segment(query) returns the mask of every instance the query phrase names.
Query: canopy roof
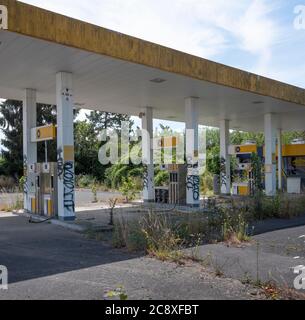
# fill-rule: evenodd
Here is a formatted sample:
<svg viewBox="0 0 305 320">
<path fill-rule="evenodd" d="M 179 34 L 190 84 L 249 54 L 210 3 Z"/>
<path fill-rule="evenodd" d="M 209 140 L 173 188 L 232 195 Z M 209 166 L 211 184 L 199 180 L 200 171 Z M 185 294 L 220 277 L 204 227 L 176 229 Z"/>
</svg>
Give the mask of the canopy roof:
<svg viewBox="0 0 305 320">
<path fill-rule="evenodd" d="M 137 116 L 142 106 L 153 106 L 155 118 L 177 121 L 184 121 L 184 98 L 191 96 L 200 98 L 199 122 L 204 125 L 217 126 L 222 118 L 231 120 L 230 128 L 250 131 L 262 131 L 264 123 L 263 115 L 270 112 L 279 114 L 278 127 L 284 130 L 305 130 L 305 90 L 296 87 L 184 53 L 80 21 L 13 0 L 0 0 L 0 5 L 5 5 L 8 9 L 8 30 L 0 30 L 0 98 L 22 99 L 25 87 L 37 89 L 38 102 L 55 104 L 55 74 L 60 71 L 72 72 L 74 84 L 74 100 L 77 107 L 128 114 Z"/>
</svg>

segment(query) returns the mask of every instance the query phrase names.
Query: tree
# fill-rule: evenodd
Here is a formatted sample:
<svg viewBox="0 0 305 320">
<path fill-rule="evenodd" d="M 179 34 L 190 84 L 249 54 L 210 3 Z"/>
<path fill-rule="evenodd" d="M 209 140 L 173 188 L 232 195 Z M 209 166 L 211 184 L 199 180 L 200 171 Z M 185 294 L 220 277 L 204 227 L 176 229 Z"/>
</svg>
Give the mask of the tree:
<svg viewBox="0 0 305 320">
<path fill-rule="evenodd" d="M 129 122 L 130 132 L 132 131 L 133 121 L 131 121 L 131 117 L 127 115 L 118 114 L 114 113 L 97 111 L 93 111 L 88 115 L 86 116 L 90 127 L 90 133 L 95 135 L 95 139 L 94 144 L 96 148 L 93 152 L 93 160 L 92 158 L 94 164 L 92 168 L 92 174 L 100 180 L 104 180 L 106 177 L 106 183 L 112 185 L 118 186 L 123 181 L 116 174 L 118 169 L 119 174 L 133 170 L 134 166 L 130 164 L 124 165 L 120 163 L 106 166 L 102 166 L 98 161 L 98 151 L 101 146 L 108 141 L 97 142 L 96 140 L 99 133 L 103 130 L 110 129 L 116 131 L 119 137 L 121 136 L 122 121 Z M 119 154 L 121 154 L 120 141 L 119 143 Z M 130 145 L 132 146 L 136 143 L 132 142 L 131 141 Z M 116 177 L 111 177 L 113 173 Z M 120 156 L 124 157 L 127 155 L 122 155 Z"/>
<path fill-rule="evenodd" d="M 14 100 L 6 100 L 0 104 L 0 126 L 4 137 L 1 141 L 2 146 L 6 149 L 2 149 L 2 155 L 1 170 L 12 176 L 18 179 L 23 175 L 23 141 L 22 102 Z M 37 126 L 42 126 L 52 124 L 56 124 L 56 106 L 44 104 L 37 104 Z M 48 161 L 56 161 L 56 141 L 48 141 Z M 38 162 L 45 162 L 45 144 L 41 141 L 37 146 L 37 154 Z M 73 114 L 77 115 L 79 111 L 77 109 Z"/>
<path fill-rule="evenodd" d="M 96 111 L 92 111 L 89 115 L 86 116 L 89 121 L 89 122 L 93 124 L 94 128 L 97 132 L 100 132 L 101 130 L 110 128 L 112 129 L 119 130 L 120 132 L 121 126 L 121 122 L 123 121 L 127 121 L 131 122 L 131 127 L 133 124 L 130 117 L 131 116 L 119 114 L 107 112 Z"/>
<path fill-rule="evenodd" d="M 0 104 L 0 124 L 4 139 L 1 140 L 1 144 L 5 149 L 2 150 L 2 154 L 3 162 L 2 160 L 3 170 L 8 175 L 13 176 L 17 179 L 23 175 L 23 138 L 22 134 L 23 130 L 22 125 L 22 102 L 18 101 L 10 100 L 6 100 Z"/>
<path fill-rule="evenodd" d="M 39 104 L 37 106 L 37 126 L 56 125 L 57 121 L 56 108 L 57 107 L 53 105 Z M 57 160 L 57 145 L 56 138 L 55 140 L 47 141 L 47 143 L 43 142 L 39 142 L 37 145 L 37 158 L 38 162 L 45 162 L 45 145 L 47 145 L 48 162 L 56 162 Z"/>
<path fill-rule="evenodd" d="M 86 121 L 77 121 L 75 124 L 75 129 L 74 133 L 75 139 L 75 159 L 76 163 L 75 170 L 77 176 L 81 174 L 86 175 L 93 175 L 96 179 L 100 180 L 104 178 L 105 167 L 101 165 L 98 160 L 99 142 L 94 128 L 94 124 L 90 122 Z"/>
</svg>

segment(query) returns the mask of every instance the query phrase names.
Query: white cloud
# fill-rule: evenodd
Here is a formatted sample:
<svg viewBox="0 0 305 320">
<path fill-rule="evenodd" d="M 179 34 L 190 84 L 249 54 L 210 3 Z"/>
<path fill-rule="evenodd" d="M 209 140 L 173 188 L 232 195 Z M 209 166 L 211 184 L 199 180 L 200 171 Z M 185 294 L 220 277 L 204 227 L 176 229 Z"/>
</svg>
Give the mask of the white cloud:
<svg viewBox="0 0 305 320">
<path fill-rule="evenodd" d="M 267 4 L 266 1 L 257 0 L 253 2 L 239 22 L 239 29 L 240 31 L 238 35 L 241 39 L 241 48 L 259 57 L 257 66 L 256 67 L 256 72 L 263 74 L 267 72 L 268 65 L 272 58 L 272 48 L 279 40 L 279 33 L 280 27 L 268 15 L 275 9 L 271 4 Z"/>
<path fill-rule="evenodd" d="M 233 0 L 229 1 L 225 0 L 178 0 L 174 1 L 168 0 L 93 0 L 89 2 L 74 0 L 50 0 L 44 1 L 30 0 L 25 2 L 37 5 L 77 18 L 137 37 L 207 58 L 211 58 L 223 53 L 230 47 L 237 47 L 258 57 L 258 64 L 261 70 L 267 64 L 271 57 L 272 53 L 271 47 L 276 40 L 278 26 L 272 20 L 268 15 L 274 8 L 274 1 L 260 0 Z M 235 38 L 229 42 L 228 37 Z"/>
<path fill-rule="evenodd" d="M 244 1 L 232 1 L 216 0 L 212 2 L 207 1 L 189 0 L 180 0 L 181 5 L 186 6 L 189 4 L 188 9 L 189 12 L 196 12 L 196 18 L 206 24 L 208 23 L 218 29 L 218 32 L 227 32 L 227 36 L 233 37 L 230 47 L 234 47 L 257 57 L 257 62 L 253 67 L 253 71 L 265 73 L 268 65 L 272 57 L 272 48 L 279 40 L 282 29 L 271 16 L 274 11 L 279 8 L 279 2 L 262 0 Z"/>
<path fill-rule="evenodd" d="M 226 46 L 226 41 L 222 33 L 217 31 L 213 26 L 206 26 L 203 28 L 196 26 L 197 22 L 194 18 L 185 15 L 185 8 L 181 5 L 179 0 L 175 1 L 157 0 L 153 1 L 149 0 L 106 0 L 100 1 L 94 0 L 89 2 L 66 0 L 65 1 L 53 0 L 43 1 L 31 0 L 26 2 L 36 5 L 77 18 L 124 33 L 189 53 L 205 57 L 212 57 L 220 52 Z"/>
</svg>

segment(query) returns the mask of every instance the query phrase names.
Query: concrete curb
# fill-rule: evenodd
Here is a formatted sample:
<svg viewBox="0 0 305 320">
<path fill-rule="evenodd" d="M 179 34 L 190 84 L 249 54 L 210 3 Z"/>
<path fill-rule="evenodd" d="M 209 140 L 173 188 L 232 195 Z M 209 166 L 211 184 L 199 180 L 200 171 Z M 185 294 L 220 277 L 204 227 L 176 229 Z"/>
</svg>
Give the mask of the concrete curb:
<svg viewBox="0 0 305 320">
<path fill-rule="evenodd" d="M 55 219 L 54 219 L 47 220 L 47 218 L 36 215 L 31 214 L 22 212 L 20 211 L 14 211 L 13 214 L 15 214 L 19 216 L 22 216 L 28 218 L 32 218 L 35 222 L 35 220 L 42 223 L 45 221 L 47 223 L 51 223 L 51 224 L 60 226 L 66 229 L 67 229 L 78 232 L 84 232 L 89 229 L 88 228 L 80 225 L 78 225 L 73 222 L 65 222 Z"/>
</svg>

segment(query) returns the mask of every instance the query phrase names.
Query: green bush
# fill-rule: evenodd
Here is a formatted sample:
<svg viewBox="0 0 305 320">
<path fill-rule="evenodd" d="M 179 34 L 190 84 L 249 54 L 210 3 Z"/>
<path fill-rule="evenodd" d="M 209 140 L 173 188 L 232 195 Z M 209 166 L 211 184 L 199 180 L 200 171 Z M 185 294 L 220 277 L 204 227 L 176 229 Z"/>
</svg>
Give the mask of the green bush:
<svg viewBox="0 0 305 320">
<path fill-rule="evenodd" d="M 146 240 L 139 223 L 135 222 L 131 222 L 124 218 L 125 217 L 120 216 L 115 220 L 114 229 L 112 240 L 112 245 L 116 248 L 127 248 L 127 250 L 131 252 L 136 251 L 142 251 L 146 250 L 147 245 Z"/>
<path fill-rule="evenodd" d="M 136 197 L 137 191 L 137 187 L 135 181 L 131 178 L 129 177 L 122 180 L 122 184 L 119 190 L 126 199 L 126 203 L 127 202 L 134 200 Z"/>
<path fill-rule="evenodd" d="M 205 195 L 213 195 L 214 187 L 214 176 L 212 173 L 206 172 L 202 175 L 202 176 L 200 180 L 201 186 L 201 193 Z"/>
<path fill-rule="evenodd" d="M 255 219 L 260 220 L 271 218 L 279 218 L 288 219 L 300 216 L 305 214 L 305 195 L 291 195 L 280 193 L 273 197 L 268 197 L 262 192 L 257 192 L 252 199 L 252 213 Z"/>
<path fill-rule="evenodd" d="M 133 252 L 146 250 L 147 244 L 146 239 L 141 229 L 137 227 L 137 226 L 133 224 L 130 229 L 129 235 L 128 235 L 126 247 L 127 247 L 128 251 Z"/>
<path fill-rule="evenodd" d="M 76 177 L 76 186 L 80 188 L 90 188 L 96 183 L 96 179 L 93 176 L 89 175 L 79 175 L 77 176 Z"/>
<path fill-rule="evenodd" d="M 166 171 L 159 170 L 156 175 L 154 179 L 155 186 L 158 187 L 167 186 L 169 183 L 169 173 L 170 172 Z"/>
<path fill-rule="evenodd" d="M 13 192 L 15 190 L 16 186 L 16 182 L 14 178 L 2 175 L 0 177 L 0 192 Z"/>
</svg>

